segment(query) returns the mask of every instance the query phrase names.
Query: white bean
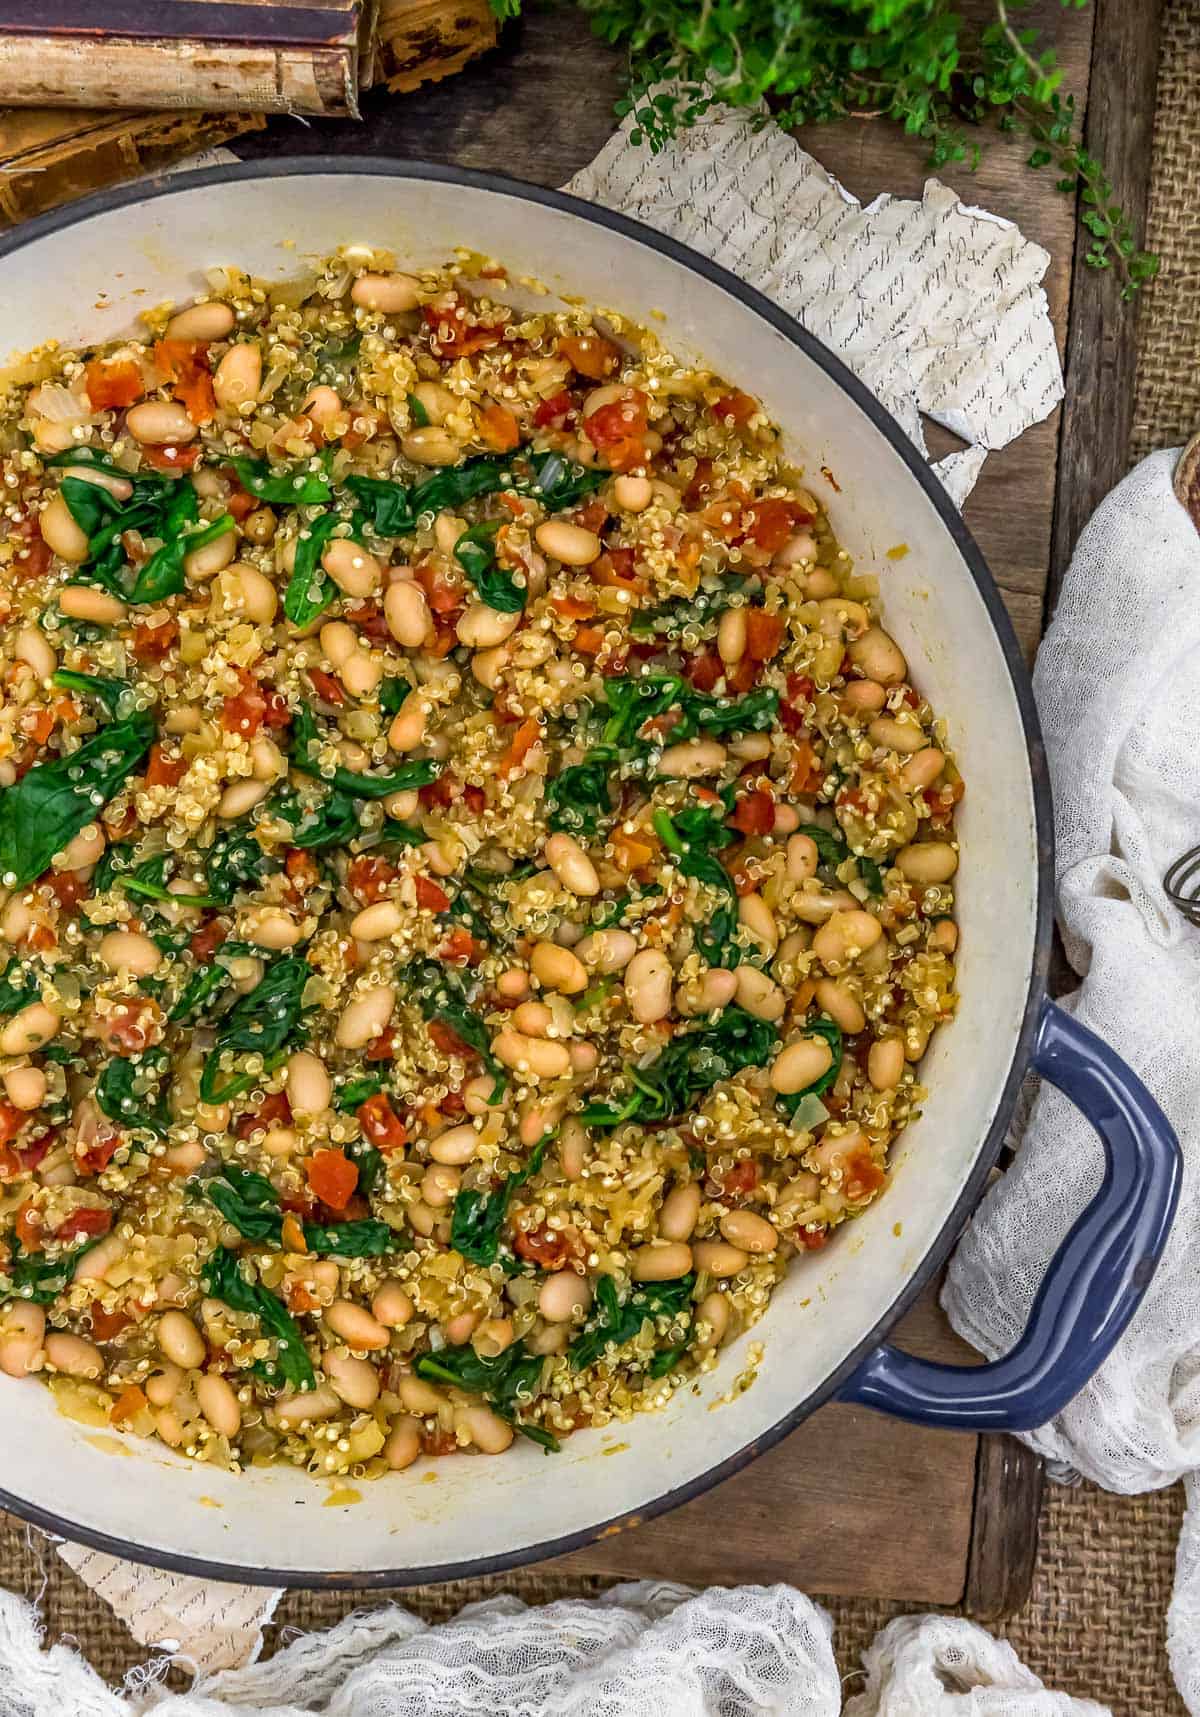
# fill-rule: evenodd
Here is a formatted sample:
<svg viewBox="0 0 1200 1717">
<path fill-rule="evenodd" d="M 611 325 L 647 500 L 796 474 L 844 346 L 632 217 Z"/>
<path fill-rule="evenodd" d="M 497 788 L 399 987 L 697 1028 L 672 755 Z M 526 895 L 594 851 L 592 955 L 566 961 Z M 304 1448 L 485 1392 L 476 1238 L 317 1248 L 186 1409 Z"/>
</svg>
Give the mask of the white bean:
<svg viewBox="0 0 1200 1717">
<path fill-rule="evenodd" d="M 406 648 L 417 648 L 422 644 L 432 625 L 432 618 L 426 597 L 419 585 L 409 581 L 396 581 L 388 586 L 383 599 L 384 614 L 389 629 L 394 639 Z"/>
<path fill-rule="evenodd" d="M 366 597 L 379 587 L 382 577 L 382 568 L 378 560 L 366 550 L 348 538 L 335 538 L 326 545 L 321 557 L 322 568 L 345 594 L 355 597 Z"/>
<path fill-rule="evenodd" d="M 528 1036 L 506 1027 L 498 1033 L 492 1044 L 493 1053 L 506 1065 L 536 1078 L 560 1078 L 570 1071 L 570 1057 L 567 1047 L 559 1042 Z"/>
<path fill-rule="evenodd" d="M 481 601 L 468 604 L 456 625 L 456 632 L 459 642 L 472 649 L 490 649 L 503 643 L 516 629 L 523 617 L 518 613 L 501 613 Z"/>
<path fill-rule="evenodd" d="M 645 949 L 635 955 L 625 970 L 624 983 L 626 998 L 631 1012 L 636 1020 L 643 1024 L 652 1024 L 666 1017 L 670 1013 L 671 999 L 672 969 L 667 956 L 659 949 Z"/>
<path fill-rule="evenodd" d="M 236 413 L 241 405 L 256 400 L 261 385 L 262 369 L 261 349 L 255 340 L 234 344 L 222 357 L 214 374 L 213 383 L 214 396 L 219 407 L 226 412 Z"/>
<path fill-rule="evenodd" d="M 774 1022 L 781 1018 L 786 1010 L 786 998 L 781 988 L 764 973 L 749 964 L 744 963 L 736 968 L 736 994 L 739 1005 L 759 1019 Z"/>
<path fill-rule="evenodd" d="M 40 680 L 49 680 L 57 665 L 57 656 L 40 629 L 33 624 L 20 628 L 15 641 L 15 657 L 28 664 Z"/>
<path fill-rule="evenodd" d="M 12 1377 L 23 1377 L 37 1367 L 44 1337 L 46 1319 L 44 1308 L 27 1301 L 17 1300 L 4 1307 L 0 1327 L 0 1370 Z"/>
<path fill-rule="evenodd" d="M 339 1047 L 349 1049 L 362 1048 L 383 1032 L 390 1020 L 396 1004 L 396 991 L 393 985 L 374 986 L 352 1000 L 341 1013 L 334 1038 Z"/>
<path fill-rule="evenodd" d="M 396 1281 L 384 1282 L 372 1299 L 371 1309 L 373 1317 L 382 1325 L 390 1329 L 402 1328 L 412 1319 L 415 1309 L 412 1299 Z"/>
<path fill-rule="evenodd" d="M 104 1372 L 104 1360 L 99 1348 L 92 1342 L 70 1332 L 54 1331 L 44 1336 L 43 1347 L 47 1363 L 63 1374 L 89 1379 L 99 1378 Z"/>
<path fill-rule="evenodd" d="M 44 541 L 54 554 L 71 564 L 79 564 L 87 558 L 89 539 L 87 534 L 76 522 L 61 493 L 55 493 L 43 508 L 38 518 L 39 531 Z"/>
<path fill-rule="evenodd" d="M 665 748 L 657 764 L 658 773 L 672 778 L 691 779 L 718 773 L 724 765 L 727 755 L 725 747 L 711 739 L 695 739 Z"/>
<path fill-rule="evenodd" d="M 47 1077 L 42 1069 L 28 1065 L 8 1069 L 3 1076 L 3 1082 L 7 1097 L 13 1106 L 22 1111 L 30 1112 L 39 1108 L 45 1099 L 47 1087 Z"/>
<path fill-rule="evenodd" d="M 229 1440 L 235 1438 L 240 1430 L 242 1414 L 236 1393 L 228 1381 L 216 1372 L 201 1375 L 194 1383 L 196 1398 L 202 1414 L 214 1431 Z"/>
<path fill-rule="evenodd" d="M 581 567 L 589 565 L 599 557 L 602 546 L 600 538 L 593 532 L 563 520 L 552 519 L 544 522 L 535 529 L 535 540 L 544 553 L 566 565 Z"/>
<path fill-rule="evenodd" d="M 192 305 L 174 314 L 165 327 L 165 338 L 169 339 L 205 343 L 222 340 L 234 329 L 235 316 L 231 306 L 220 302 L 206 302 Z"/>
<path fill-rule="evenodd" d="M 578 957 L 585 965 L 607 975 L 623 970 L 629 964 L 637 950 L 636 938 L 627 931 L 616 929 L 607 929 L 594 932 L 580 941 L 575 950 Z"/>
<path fill-rule="evenodd" d="M 659 1230 L 663 1239 L 674 1242 L 689 1240 L 698 1219 L 702 1200 L 700 1186 L 694 1182 L 674 1189 L 667 1195 L 662 1204 L 659 1215 Z"/>
<path fill-rule="evenodd" d="M 635 1281 L 651 1281 L 674 1280 L 689 1273 L 693 1265 L 693 1248 L 685 1243 L 667 1241 L 654 1243 L 635 1249 L 630 1255 L 631 1274 Z"/>
<path fill-rule="evenodd" d="M 779 1236 L 772 1224 L 762 1216 L 748 1210 L 727 1211 L 720 1221 L 720 1231 L 725 1240 L 733 1246 L 751 1254 L 762 1255 L 770 1254 L 778 1248 Z"/>
<path fill-rule="evenodd" d="M 183 564 L 186 575 L 192 580 L 201 581 L 211 577 L 228 566 L 234 560 L 237 544 L 237 532 L 232 527 L 211 541 L 185 555 Z"/>
<path fill-rule="evenodd" d="M 462 1123 L 445 1130 L 434 1138 L 429 1145 L 429 1154 L 436 1163 L 460 1166 L 470 1162 L 477 1154 L 480 1142 L 480 1135 L 471 1123 Z"/>
<path fill-rule="evenodd" d="M 398 314 L 415 308 L 420 302 L 420 282 L 413 276 L 399 272 L 387 273 L 368 273 L 357 276 L 351 288 L 350 297 L 355 305 L 387 315 Z"/>
<path fill-rule="evenodd" d="M 383 1455 L 390 1469 L 399 1471 L 406 1469 L 417 1460 L 421 1452 L 421 1438 L 419 1422 L 410 1417 L 404 1416 L 396 1418 L 383 1449 Z"/>
<path fill-rule="evenodd" d="M 395 934 L 403 925 L 404 915 L 398 904 L 391 900 L 382 900 L 364 908 L 352 918 L 349 928 L 350 933 L 356 940 L 367 942 L 383 940 Z"/>
<path fill-rule="evenodd" d="M 592 1292 L 586 1280 L 571 1270 L 563 1269 L 550 1274 L 543 1283 L 538 1300 L 538 1310 L 549 1322 L 568 1322 L 589 1308 L 592 1300 Z"/>
<path fill-rule="evenodd" d="M 802 1091 L 824 1076 L 832 1064 L 832 1049 L 822 1037 L 803 1037 L 784 1046 L 777 1054 L 769 1072 L 769 1079 L 773 1089 L 783 1094 L 792 1094 Z"/>
<path fill-rule="evenodd" d="M 270 790 L 270 783 L 247 778 L 231 783 L 223 792 L 217 804 L 217 815 L 224 819 L 236 819 L 246 815 L 250 810 L 265 798 Z"/>
<path fill-rule="evenodd" d="M 26 1006 L 8 1020 L 0 1032 L 0 1053 L 15 1056 L 37 1051 L 59 1034 L 60 1020 L 44 1003 L 36 1002 Z"/>
<path fill-rule="evenodd" d="M 183 405 L 173 401 L 148 400 L 132 406 L 126 413 L 126 427 L 135 440 L 147 445 L 187 444 L 198 435 L 198 426 L 192 421 Z"/>
<path fill-rule="evenodd" d="M 896 856 L 896 865 L 908 881 L 926 885 L 946 882 L 954 875 L 958 867 L 958 854 L 952 845 L 944 841 L 915 842 L 901 849 Z"/>
<path fill-rule="evenodd" d="M 352 1300 L 337 1299 L 324 1312 L 325 1321 L 332 1332 L 353 1348 L 366 1351 L 384 1349 L 390 1344 L 389 1330 L 363 1307 Z"/>
<path fill-rule="evenodd" d="M 94 624 L 105 625 L 116 624 L 124 618 L 127 612 L 126 605 L 118 599 L 100 590 L 85 586 L 67 586 L 60 589 L 57 603 L 62 614 Z"/>
<path fill-rule="evenodd" d="M 653 497 L 653 490 L 650 480 L 645 477 L 626 475 L 620 475 L 613 482 L 613 495 L 617 506 L 623 510 L 636 513 L 644 510 L 650 503 Z"/>
<path fill-rule="evenodd" d="M 323 1113 L 330 1105 L 332 1094 L 331 1080 L 323 1062 L 316 1054 L 308 1051 L 297 1051 L 290 1055 L 286 1067 L 285 1080 L 290 1107 L 294 1113 L 313 1115 Z"/>
<path fill-rule="evenodd" d="M 587 989 L 588 979 L 587 972 L 581 960 L 570 950 L 544 940 L 535 945 L 530 956 L 530 968 L 542 986 L 568 996 Z"/>
<path fill-rule="evenodd" d="M 164 1357 L 185 1370 L 199 1367 L 204 1361 L 207 1350 L 205 1340 L 190 1318 L 181 1310 L 169 1310 L 159 1319 L 156 1334 L 159 1347 Z"/>
<path fill-rule="evenodd" d="M 325 1384 L 318 1384 L 315 1388 L 277 1398 L 270 1410 L 274 1422 L 282 1429 L 288 1430 L 297 1428 L 307 1422 L 327 1419 L 340 1411 L 341 1401 L 332 1388 Z"/>
<path fill-rule="evenodd" d="M 562 885 L 577 896 L 588 897 L 596 895 L 600 890 L 599 878 L 591 860 L 575 838 L 563 832 L 556 832 L 546 841 L 545 854 L 547 861 Z"/>
</svg>

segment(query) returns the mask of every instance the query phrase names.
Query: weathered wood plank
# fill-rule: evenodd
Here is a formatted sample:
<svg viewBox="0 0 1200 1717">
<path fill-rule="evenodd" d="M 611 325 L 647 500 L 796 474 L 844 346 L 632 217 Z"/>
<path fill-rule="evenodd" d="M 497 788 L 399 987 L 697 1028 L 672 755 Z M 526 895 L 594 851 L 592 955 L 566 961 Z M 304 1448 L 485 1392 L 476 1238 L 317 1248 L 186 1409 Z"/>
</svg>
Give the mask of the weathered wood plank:
<svg viewBox="0 0 1200 1717">
<path fill-rule="evenodd" d="M 1105 494 L 1127 473 L 1135 398 L 1137 309 L 1120 301 L 1120 278 L 1112 271 L 1098 271 L 1086 265 L 1082 244 L 1075 260 L 1071 328 L 1067 352 L 1068 397 L 1063 415 L 1058 493 L 1054 525 L 1048 616 L 1080 531 Z M 1149 190 L 1162 0 L 1141 0 L 1137 6 L 1106 0 L 1097 16 L 1085 134 L 1088 151 L 1105 163 L 1116 198 L 1130 216 L 1136 235 L 1144 233 Z"/>
</svg>

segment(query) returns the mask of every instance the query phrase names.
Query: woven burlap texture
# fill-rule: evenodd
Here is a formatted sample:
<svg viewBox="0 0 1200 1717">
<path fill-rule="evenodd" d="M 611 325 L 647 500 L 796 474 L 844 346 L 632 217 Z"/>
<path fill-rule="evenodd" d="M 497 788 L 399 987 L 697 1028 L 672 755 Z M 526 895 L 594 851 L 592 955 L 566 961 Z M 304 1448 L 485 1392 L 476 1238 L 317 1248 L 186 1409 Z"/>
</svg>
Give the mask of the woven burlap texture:
<svg viewBox="0 0 1200 1717">
<path fill-rule="evenodd" d="M 1030 1599 L 1018 1614 L 995 1628 L 1047 1684 L 1107 1702 L 1119 1717 L 1187 1717 L 1167 1670 L 1163 1641 L 1183 1499 L 1179 1490 L 1132 1498 L 1049 1485 L 1044 1505 L 1037 1570 Z M 1147 245 L 1162 257 L 1160 277 L 1144 294 L 1138 313 L 1139 358 L 1132 458 L 1181 441 L 1200 426 L 1200 204 L 1195 195 L 1200 165 L 1200 0 L 1165 0 Z M 101 1674 L 115 1682 L 147 1656 L 99 1598 L 55 1556 L 42 1536 L 0 1514 L 0 1584 L 38 1601 L 51 1637 L 75 1642 Z M 508 1590 L 531 1604 L 600 1591 L 611 1581 L 555 1572 L 551 1565 L 490 1579 L 413 1589 L 401 1601 L 429 1621 L 445 1620 L 470 1601 Z M 839 1661 L 845 1676 L 854 1677 L 863 1649 L 886 1621 L 912 1608 L 904 1603 L 836 1598 L 824 1600 L 835 1620 Z M 388 1601 L 377 1594 L 286 1594 L 266 1635 L 268 1652 L 283 1630 L 326 1628 L 355 1608 Z"/>
</svg>

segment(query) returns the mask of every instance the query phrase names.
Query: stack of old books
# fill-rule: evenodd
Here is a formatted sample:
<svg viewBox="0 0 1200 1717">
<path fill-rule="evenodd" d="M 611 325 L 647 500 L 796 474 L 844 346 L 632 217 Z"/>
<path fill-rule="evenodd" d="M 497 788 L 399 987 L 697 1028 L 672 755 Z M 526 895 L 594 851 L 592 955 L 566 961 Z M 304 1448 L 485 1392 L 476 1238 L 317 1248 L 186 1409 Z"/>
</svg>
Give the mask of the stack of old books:
<svg viewBox="0 0 1200 1717">
<path fill-rule="evenodd" d="M 0 107 L 0 226 L 7 226 L 87 192 L 154 169 L 252 129 L 260 129 L 272 113 L 358 118 L 360 93 L 380 83 L 398 92 L 452 73 L 496 42 L 496 17 L 485 0 L 209 0 L 10 0 L 0 0 L 0 101 L 21 104 Z"/>
</svg>

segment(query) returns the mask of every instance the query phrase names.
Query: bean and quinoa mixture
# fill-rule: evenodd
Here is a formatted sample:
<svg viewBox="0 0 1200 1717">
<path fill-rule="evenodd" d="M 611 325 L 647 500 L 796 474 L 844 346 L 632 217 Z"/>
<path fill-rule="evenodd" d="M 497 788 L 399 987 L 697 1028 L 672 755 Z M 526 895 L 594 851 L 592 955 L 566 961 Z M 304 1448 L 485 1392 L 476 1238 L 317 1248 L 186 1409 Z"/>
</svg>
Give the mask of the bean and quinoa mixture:
<svg viewBox="0 0 1200 1717">
<path fill-rule="evenodd" d="M 889 1147 L 922 1100 L 915 1064 L 954 1006 L 953 813 L 963 790 L 939 724 L 871 608 L 877 580 L 856 574 L 757 402 L 616 317 L 509 307 L 506 270 L 465 252 L 443 270 L 408 276 L 385 255 L 352 249 L 282 289 L 221 269 L 195 304 L 146 313 L 145 337 L 73 352 L 49 344 L 0 381 L 0 1368 L 46 1380 L 64 1411 L 228 1468 L 281 1459 L 323 1474 L 371 1475 L 456 1451 L 502 1452 L 519 1432 L 553 1450 L 567 1433 L 660 1405 L 760 1314 L 792 1257 L 819 1247 L 885 1187 Z"/>
</svg>

